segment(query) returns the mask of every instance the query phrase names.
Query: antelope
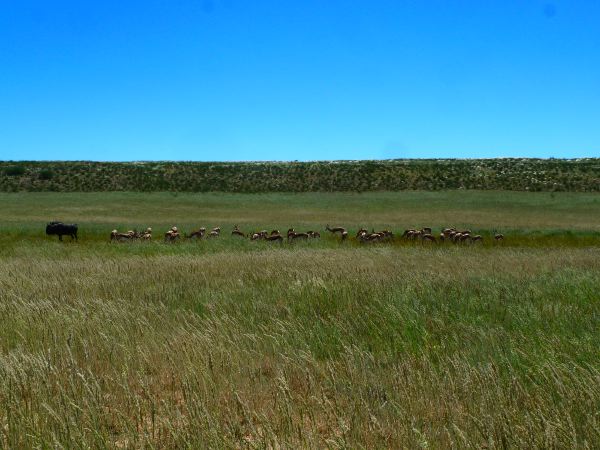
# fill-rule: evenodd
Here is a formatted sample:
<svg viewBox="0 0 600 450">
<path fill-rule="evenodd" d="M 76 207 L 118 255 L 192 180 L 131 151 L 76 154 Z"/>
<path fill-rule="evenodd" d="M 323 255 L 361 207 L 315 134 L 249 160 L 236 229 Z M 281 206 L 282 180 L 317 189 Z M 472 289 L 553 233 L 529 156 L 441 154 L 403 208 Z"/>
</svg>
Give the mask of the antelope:
<svg viewBox="0 0 600 450">
<path fill-rule="evenodd" d="M 195 238 L 196 239 L 201 239 L 204 237 L 206 230 L 207 229 L 203 227 L 198 230 L 192 232 L 190 235 L 186 236 L 189 239 Z"/>
<path fill-rule="evenodd" d="M 495 241 L 503 241 L 504 239 L 504 235 L 499 233 L 496 233 L 494 236 Z"/>
<path fill-rule="evenodd" d="M 429 241 L 435 243 L 437 242 L 435 237 L 431 234 L 427 233 L 423 234 L 422 233 L 421 238 L 422 242 Z"/>
<path fill-rule="evenodd" d="M 220 227 L 216 227 L 211 230 L 211 236 L 214 232 L 217 236 L 220 235 L 221 228 Z"/>
<path fill-rule="evenodd" d="M 251 240 L 265 239 L 267 236 L 267 232 L 266 230 L 262 230 L 262 231 L 252 233 L 250 237 Z"/>
<path fill-rule="evenodd" d="M 483 240 L 482 236 L 480 235 L 473 235 L 475 236 L 470 236 L 470 239 L 472 243 L 477 241 L 482 242 Z"/>
<path fill-rule="evenodd" d="M 326 226 L 326 231 L 328 231 L 334 234 L 338 232 L 342 233 L 342 237 L 344 233 L 347 233 L 346 229 L 342 227 L 336 227 L 330 228 L 328 224 Z"/>
<path fill-rule="evenodd" d="M 294 231 L 290 232 L 288 230 L 288 241 L 293 241 L 297 239 L 307 239 L 311 236 L 307 233 L 297 232 Z"/>
<path fill-rule="evenodd" d="M 341 240 L 344 241 L 348 238 L 348 232 L 344 229 L 341 233 Z"/>
<path fill-rule="evenodd" d="M 273 229 L 270 234 L 271 235 L 279 235 L 281 234 L 279 230 Z"/>
<path fill-rule="evenodd" d="M 110 236 L 110 240 L 113 241 L 117 241 L 122 242 L 133 239 L 134 237 L 132 234 L 128 233 L 120 233 L 115 229 L 111 232 Z"/>
<path fill-rule="evenodd" d="M 166 232 L 164 236 L 165 238 L 165 242 L 173 242 L 180 238 L 180 234 L 176 226 L 173 226 L 170 230 Z"/>
<path fill-rule="evenodd" d="M 141 235 L 141 239 L 146 240 L 151 240 L 152 236 L 152 228 L 148 227 L 145 232 Z"/>
<path fill-rule="evenodd" d="M 432 233 L 432 229 L 429 227 L 425 227 L 420 230 L 423 234 L 427 234 L 431 235 Z"/>
<path fill-rule="evenodd" d="M 275 241 L 280 243 L 281 245 L 283 242 L 283 237 L 279 234 L 273 234 L 271 235 L 265 236 L 264 238 L 266 241 L 273 242 Z"/>
<path fill-rule="evenodd" d="M 316 238 L 320 238 L 321 236 L 319 232 L 310 230 L 312 231 L 308 231 L 307 233 L 309 236 L 310 237 L 314 239 Z"/>
<path fill-rule="evenodd" d="M 232 232 L 231 233 L 232 236 L 239 236 L 243 237 L 247 236 L 240 230 L 239 231 L 238 225 L 235 225 L 235 226 Z"/>
<path fill-rule="evenodd" d="M 376 242 L 382 239 L 382 235 L 378 233 L 369 233 L 365 231 L 361 232 L 358 238 L 360 242 L 364 243 L 367 242 Z"/>
<path fill-rule="evenodd" d="M 386 239 L 389 240 L 393 239 L 394 236 L 392 231 L 388 230 L 383 230 L 377 233 L 380 235 L 381 235 L 382 239 Z"/>
<path fill-rule="evenodd" d="M 356 236 L 357 240 L 363 233 L 367 233 L 368 232 L 367 229 L 363 228 L 360 228 L 357 232 Z"/>
</svg>

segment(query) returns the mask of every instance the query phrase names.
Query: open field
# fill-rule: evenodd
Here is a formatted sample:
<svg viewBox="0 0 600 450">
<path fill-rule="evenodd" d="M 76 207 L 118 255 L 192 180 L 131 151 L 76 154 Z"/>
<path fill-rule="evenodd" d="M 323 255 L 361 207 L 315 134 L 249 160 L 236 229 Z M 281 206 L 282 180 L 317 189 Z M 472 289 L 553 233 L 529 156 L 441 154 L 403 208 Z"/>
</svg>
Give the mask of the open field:
<svg viewBox="0 0 600 450">
<path fill-rule="evenodd" d="M 0 447 L 187 448 L 219 447 L 440 448 L 596 448 L 600 447 L 600 201 L 598 194 L 447 191 L 349 194 L 243 194 L 39 193 L 0 194 Z M 340 242 L 322 231 L 326 223 L 350 227 L 389 228 L 465 226 L 488 237 L 497 230 L 508 237 L 502 245 L 432 246 L 399 242 L 369 246 Z M 182 230 L 221 225 L 224 235 L 213 242 L 108 244 L 109 230 L 151 226 L 158 234 L 175 224 Z M 280 246 L 229 237 L 233 224 L 243 229 L 319 229 L 324 237 L 319 241 Z M 80 242 L 59 242 L 43 235 L 44 224 L 52 218 L 80 224 Z"/>
</svg>

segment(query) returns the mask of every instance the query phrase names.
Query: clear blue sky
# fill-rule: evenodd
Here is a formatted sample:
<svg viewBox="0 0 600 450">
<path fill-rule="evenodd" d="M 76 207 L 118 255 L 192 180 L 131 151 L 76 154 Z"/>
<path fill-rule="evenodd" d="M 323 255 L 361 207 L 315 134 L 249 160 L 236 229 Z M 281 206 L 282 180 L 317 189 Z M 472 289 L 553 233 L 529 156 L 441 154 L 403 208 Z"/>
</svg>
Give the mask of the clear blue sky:
<svg viewBox="0 0 600 450">
<path fill-rule="evenodd" d="M 0 159 L 183 160 L 287 160 L 446 157 L 571 157 L 600 156 L 600 0 L 541 1 L 329 0 L 96 0 L 5 0 L 0 5 Z"/>
</svg>

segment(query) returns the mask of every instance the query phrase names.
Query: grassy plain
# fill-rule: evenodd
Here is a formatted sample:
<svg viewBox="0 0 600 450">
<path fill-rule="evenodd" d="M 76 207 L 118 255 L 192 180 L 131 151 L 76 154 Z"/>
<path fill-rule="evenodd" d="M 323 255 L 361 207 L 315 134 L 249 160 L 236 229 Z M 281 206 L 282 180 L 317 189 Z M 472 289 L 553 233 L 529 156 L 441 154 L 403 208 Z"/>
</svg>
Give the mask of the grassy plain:
<svg viewBox="0 0 600 450">
<path fill-rule="evenodd" d="M 0 447 L 195 448 L 203 447 L 456 448 L 596 448 L 600 447 L 600 199 L 595 194 L 449 191 L 353 194 L 144 194 L 122 193 L 76 194 L 0 194 Z M 350 241 L 345 246 L 324 233 L 321 242 L 278 246 L 231 238 L 228 234 L 233 223 L 244 229 L 324 228 L 325 223 L 401 230 L 412 226 L 467 226 L 488 236 L 496 230 L 508 236 L 504 244 L 427 246 L 405 243 L 364 247 Z M 221 225 L 225 235 L 215 241 L 111 245 L 107 242 L 110 229 L 152 226 L 157 232 L 174 225 L 187 229 Z M 43 235 L 44 223 L 55 218 L 80 224 L 80 243 L 60 243 Z"/>
</svg>

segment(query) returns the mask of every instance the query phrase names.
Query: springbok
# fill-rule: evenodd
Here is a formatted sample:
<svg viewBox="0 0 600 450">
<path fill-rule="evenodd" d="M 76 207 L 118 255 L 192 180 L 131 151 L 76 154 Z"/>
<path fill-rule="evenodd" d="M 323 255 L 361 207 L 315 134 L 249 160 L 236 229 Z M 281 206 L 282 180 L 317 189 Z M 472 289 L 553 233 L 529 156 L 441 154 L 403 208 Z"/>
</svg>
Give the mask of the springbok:
<svg viewBox="0 0 600 450">
<path fill-rule="evenodd" d="M 327 223 L 326 227 L 326 231 L 328 231 L 334 234 L 338 232 L 342 234 L 342 237 L 345 232 L 347 233 L 347 230 L 343 227 L 336 227 L 330 228 L 330 227 Z"/>
<path fill-rule="evenodd" d="M 496 233 L 494 236 L 495 241 L 503 241 L 504 239 L 504 235 L 499 233 Z"/>
<path fill-rule="evenodd" d="M 152 238 L 152 228 L 148 227 L 145 231 L 141 236 L 141 239 L 146 240 L 151 240 Z"/>
<path fill-rule="evenodd" d="M 368 230 L 364 228 L 360 228 L 357 232 L 356 236 L 357 240 L 363 233 L 368 233 Z"/>
<path fill-rule="evenodd" d="M 480 235 L 473 235 L 475 236 L 470 236 L 470 240 L 472 243 L 477 242 L 482 242 L 483 240 L 482 236 Z"/>
<path fill-rule="evenodd" d="M 425 234 L 421 234 L 421 240 L 422 242 L 429 241 L 435 243 L 437 243 L 436 239 L 433 235 L 428 233 L 423 233 Z"/>
<path fill-rule="evenodd" d="M 320 238 L 321 236 L 319 232 L 310 230 L 312 231 L 308 231 L 307 233 L 309 236 L 310 237 L 314 239 L 316 238 Z"/>
<path fill-rule="evenodd" d="M 170 230 L 166 232 L 164 236 L 165 240 L 165 242 L 173 242 L 179 239 L 180 238 L 180 234 L 176 226 L 173 226 Z"/>
<path fill-rule="evenodd" d="M 297 239 L 307 239 L 311 236 L 307 233 L 299 232 L 291 231 L 293 232 L 288 231 L 288 241 L 294 241 Z"/>
<path fill-rule="evenodd" d="M 250 234 L 250 239 L 254 241 L 255 240 L 264 239 L 265 235 L 266 236 L 265 232 L 261 231 L 259 232 L 254 232 Z"/>
<path fill-rule="evenodd" d="M 127 241 L 132 240 L 134 239 L 134 235 L 132 232 L 124 233 L 120 233 L 115 229 L 111 231 L 110 238 L 110 242 L 114 241 L 123 242 Z"/>
<path fill-rule="evenodd" d="M 191 239 L 201 239 L 204 237 L 206 230 L 206 228 L 202 227 L 201 228 L 197 230 L 186 236 L 186 238 Z"/>
<path fill-rule="evenodd" d="M 283 237 L 279 234 L 271 234 L 273 235 L 264 236 L 264 238 L 263 239 L 270 242 L 279 242 L 281 245 L 283 242 Z"/>
<path fill-rule="evenodd" d="M 236 224 L 232 232 L 231 233 L 232 236 L 237 236 L 246 237 L 246 236 L 239 228 Z"/>
</svg>

